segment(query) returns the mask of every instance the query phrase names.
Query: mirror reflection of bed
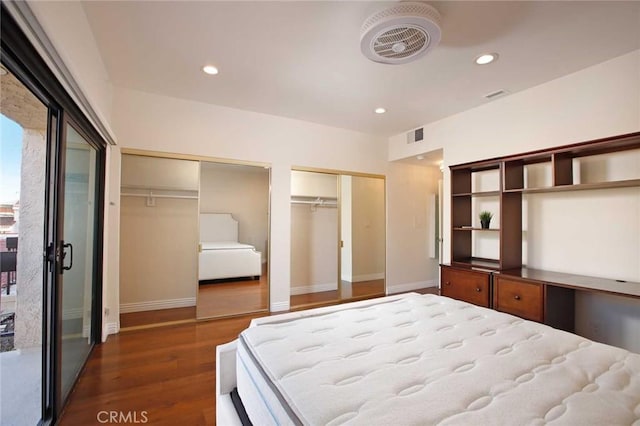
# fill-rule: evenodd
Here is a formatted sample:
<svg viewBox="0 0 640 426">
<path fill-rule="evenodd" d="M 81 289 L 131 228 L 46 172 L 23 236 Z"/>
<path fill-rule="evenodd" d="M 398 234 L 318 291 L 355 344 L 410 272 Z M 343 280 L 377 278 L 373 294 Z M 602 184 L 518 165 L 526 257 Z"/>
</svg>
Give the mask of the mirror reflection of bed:
<svg viewBox="0 0 640 426">
<path fill-rule="evenodd" d="M 384 178 L 376 176 L 357 176 L 327 172 L 293 170 L 291 177 L 291 288 L 290 304 L 292 309 L 301 309 L 313 306 L 336 303 L 345 300 L 354 300 L 385 295 L 385 211 Z"/>
<path fill-rule="evenodd" d="M 197 319 L 210 318 L 268 310 L 268 272 L 267 268 L 269 185 L 269 170 L 264 167 L 208 162 L 202 162 L 200 180 L 199 248 L 198 261 L 198 286 L 196 312 Z"/>
</svg>

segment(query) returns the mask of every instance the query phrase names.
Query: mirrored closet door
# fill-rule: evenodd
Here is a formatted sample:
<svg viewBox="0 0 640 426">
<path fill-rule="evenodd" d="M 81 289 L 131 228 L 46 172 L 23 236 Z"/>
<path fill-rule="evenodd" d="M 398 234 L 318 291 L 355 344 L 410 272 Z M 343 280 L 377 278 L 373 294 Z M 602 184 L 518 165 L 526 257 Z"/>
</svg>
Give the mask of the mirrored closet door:
<svg viewBox="0 0 640 426">
<path fill-rule="evenodd" d="M 341 202 L 340 207 L 341 224 L 340 275 L 341 281 L 340 295 L 341 299 L 354 299 L 378 296 L 383 296 L 385 292 L 385 185 L 384 179 L 376 177 L 340 175 Z"/>
<path fill-rule="evenodd" d="M 293 170 L 291 177 L 291 273 L 290 304 L 293 310 L 317 305 L 338 303 L 342 301 L 381 296 L 385 294 L 385 186 L 383 177 L 354 175 L 326 172 Z"/>
<path fill-rule="evenodd" d="M 200 171 L 200 205 L 199 209 L 197 318 L 208 318 L 242 314 L 268 310 L 268 250 L 270 169 L 266 167 L 202 161 Z"/>
</svg>

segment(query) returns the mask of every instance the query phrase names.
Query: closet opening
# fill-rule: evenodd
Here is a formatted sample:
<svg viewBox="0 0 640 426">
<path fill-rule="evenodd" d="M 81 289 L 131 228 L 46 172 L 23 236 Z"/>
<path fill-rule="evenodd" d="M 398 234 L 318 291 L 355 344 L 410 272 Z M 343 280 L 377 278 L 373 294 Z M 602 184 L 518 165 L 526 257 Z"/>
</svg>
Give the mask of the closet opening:
<svg viewBox="0 0 640 426">
<path fill-rule="evenodd" d="M 270 168 L 265 165 L 238 164 L 202 157 L 128 150 L 124 149 L 122 155 L 120 262 L 120 316 L 121 330 L 268 311 L 269 278 L 268 269 Z"/>
</svg>

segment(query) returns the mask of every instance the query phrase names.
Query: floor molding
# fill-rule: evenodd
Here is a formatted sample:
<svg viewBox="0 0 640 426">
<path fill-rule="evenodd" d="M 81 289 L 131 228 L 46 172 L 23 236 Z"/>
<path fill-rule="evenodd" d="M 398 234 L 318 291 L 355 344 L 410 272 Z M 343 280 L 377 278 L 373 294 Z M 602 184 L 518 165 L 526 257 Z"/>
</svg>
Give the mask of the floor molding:
<svg viewBox="0 0 640 426">
<path fill-rule="evenodd" d="M 337 283 L 325 283 L 323 284 L 317 284 L 305 286 L 301 286 L 291 287 L 290 291 L 290 295 L 296 295 L 314 293 L 328 291 L 332 291 L 337 290 Z"/>
<path fill-rule="evenodd" d="M 139 302 L 120 304 L 120 313 L 127 313 L 156 310 L 176 308 L 191 307 L 196 305 L 196 299 L 194 296 L 189 298 L 162 300 Z"/>
<path fill-rule="evenodd" d="M 437 287 L 438 282 L 435 278 L 434 280 L 430 280 L 399 284 L 391 286 L 387 286 L 387 294 L 389 295 L 398 293 L 407 292 L 423 288 L 432 287 Z"/>
</svg>

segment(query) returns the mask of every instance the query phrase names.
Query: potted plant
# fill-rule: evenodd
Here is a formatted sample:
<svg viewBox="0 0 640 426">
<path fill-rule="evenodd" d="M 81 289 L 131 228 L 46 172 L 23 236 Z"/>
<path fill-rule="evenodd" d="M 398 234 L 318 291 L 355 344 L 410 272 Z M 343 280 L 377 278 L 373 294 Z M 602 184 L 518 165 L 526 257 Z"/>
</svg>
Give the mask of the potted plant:
<svg viewBox="0 0 640 426">
<path fill-rule="evenodd" d="M 489 225 L 493 215 L 491 212 L 487 211 L 482 211 L 479 215 L 480 220 L 482 229 L 489 229 Z"/>
</svg>

